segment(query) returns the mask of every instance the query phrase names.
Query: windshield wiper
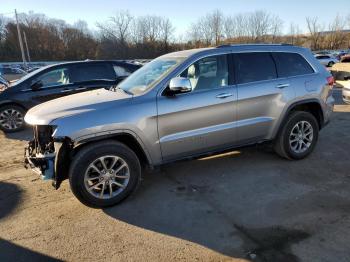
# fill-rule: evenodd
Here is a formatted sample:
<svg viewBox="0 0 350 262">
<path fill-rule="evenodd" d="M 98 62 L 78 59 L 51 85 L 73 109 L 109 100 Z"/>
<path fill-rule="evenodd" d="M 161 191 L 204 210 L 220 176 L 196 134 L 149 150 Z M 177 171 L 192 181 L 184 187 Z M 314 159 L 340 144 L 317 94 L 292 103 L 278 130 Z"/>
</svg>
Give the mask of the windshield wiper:
<svg viewBox="0 0 350 262">
<path fill-rule="evenodd" d="M 134 94 L 129 91 L 123 89 L 117 86 L 113 86 L 108 90 L 116 92 L 117 90 L 121 90 L 125 93 L 131 95 L 132 95 Z"/>
</svg>

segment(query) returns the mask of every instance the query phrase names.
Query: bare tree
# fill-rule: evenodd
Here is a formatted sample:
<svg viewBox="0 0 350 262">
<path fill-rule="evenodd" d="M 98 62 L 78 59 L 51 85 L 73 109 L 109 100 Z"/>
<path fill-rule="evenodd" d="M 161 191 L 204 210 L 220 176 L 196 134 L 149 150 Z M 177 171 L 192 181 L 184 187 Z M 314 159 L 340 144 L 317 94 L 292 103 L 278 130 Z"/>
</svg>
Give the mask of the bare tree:
<svg viewBox="0 0 350 262">
<path fill-rule="evenodd" d="M 211 29 L 213 36 L 214 42 L 215 40 L 215 45 L 217 45 L 219 44 L 221 39 L 223 36 L 224 17 L 223 13 L 219 10 L 218 9 L 209 14 L 209 21 Z"/>
<path fill-rule="evenodd" d="M 213 44 L 218 45 L 223 37 L 224 29 L 224 17 L 223 13 L 219 10 L 214 10 L 213 12 L 209 13 L 204 16 L 199 18 L 196 22 L 191 25 L 189 32 L 191 38 L 193 42 L 200 41 L 204 42 L 208 46 Z"/>
<path fill-rule="evenodd" d="M 8 18 L 7 20 L 4 16 L 0 15 L 0 44 L 4 39 L 5 41 L 6 33 L 6 26 L 8 22 Z"/>
<path fill-rule="evenodd" d="M 112 17 L 106 22 L 102 24 L 101 23 L 97 23 L 97 27 L 99 27 L 102 32 L 103 35 L 108 36 L 114 37 L 117 40 L 122 43 L 126 43 L 128 40 L 130 32 L 130 26 L 133 19 L 132 15 L 126 10 L 123 10 L 119 11 Z"/>
<path fill-rule="evenodd" d="M 270 20 L 270 16 L 267 12 L 263 11 L 259 10 L 261 11 L 256 11 L 252 13 L 249 15 L 248 24 L 248 31 L 250 36 L 254 42 L 257 42 L 264 41 L 266 36 L 267 36 L 270 31 L 271 25 Z"/>
<path fill-rule="evenodd" d="M 283 23 L 284 23 L 282 19 L 275 15 L 271 15 L 269 20 L 270 26 L 270 31 L 272 43 L 275 43 L 280 35 L 282 34 Z"/>
<path fill-rule="evenodd" d="M 166 45 L 166 46 L 170 44 L 170 40 L 172 37 L 174 32 L 174 28 L 169 18 L 161 18 L 160 25 L 160 40 L 164 43 L 162 44 Z"/>
<path fill-rule="evenodd" d="M 323 28 L 321 24 L 319 22 L 317 17 L 307 17 L 306 20 L 310 40 L 311 44 L 311 49 L 316 50 L 317 50 L 320 48 L 321 44 L 322 32 Z"/>
<path fill-rule="evenodd" d="M 346 23 L 345 19 L 339 15 L 337 15 L 333 21 L 329 24 L 329 32 L 325 40 L 326 40 L 326 45 L 328 49 L 338 49 L 342 45 L 346 38 L 346 34 L 343 31 L 345 27 Z"/>
<path fill-rule="evenodd" d="M 237 42 L 242 42 L 245 37 L 248 36 L 248 22 L 247 15 L 243 14 L 236 14 L 238 15 L 226 17 L 224 21 L 224 32 L 227 39 L 231 39 L 235 38 Z"/>
</svg>

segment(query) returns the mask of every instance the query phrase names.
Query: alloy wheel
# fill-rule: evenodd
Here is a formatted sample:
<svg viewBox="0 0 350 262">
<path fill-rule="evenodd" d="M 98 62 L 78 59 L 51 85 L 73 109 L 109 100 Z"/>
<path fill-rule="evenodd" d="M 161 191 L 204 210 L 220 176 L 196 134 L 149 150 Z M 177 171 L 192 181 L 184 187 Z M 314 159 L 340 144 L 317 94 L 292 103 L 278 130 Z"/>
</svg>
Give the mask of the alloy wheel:
<svg viewBox="0 0 350 262">
<path fill-rule="evenodd" d="M 313 128 L 311 124 L 309 122 L 305 121 L 299 121 L 299 122 L 295 124 L 291 131 L 289 138 L 289 144 L 292 151 L 299 154 L 304 152 L 309 149 L 312 144 L 313 140 Z"/>
<path fill-rule="evenodd" d="M 108 156 L 103 156 L 96 159 L 91 163 L 86 170 L 84 178 L 84 184 L 87 191 L 92 195 L 97 198 L 104 199 L 109 199 L 114 197 L 119 194 L 125 189 L 129 182 L 130 176 L 130 170 L 128 165 L 124 159 L 118 156 L 112 155 L 106 155 Z"/>
</svg>

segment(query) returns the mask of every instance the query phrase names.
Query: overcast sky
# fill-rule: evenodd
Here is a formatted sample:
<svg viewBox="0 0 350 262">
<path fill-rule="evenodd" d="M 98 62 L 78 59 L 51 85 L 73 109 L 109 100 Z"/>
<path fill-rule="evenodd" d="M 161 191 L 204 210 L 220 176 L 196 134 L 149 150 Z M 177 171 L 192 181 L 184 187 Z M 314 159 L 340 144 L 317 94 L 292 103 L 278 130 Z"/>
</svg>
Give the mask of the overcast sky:
<svg viewBox="0 0 350 262">
<path fill-rule="evenodd" d="M 0 14 L 7 14 L 7 16 L 12 16 L 11 12 L 16 8 L 18 12 L 24 12 L 33 11 L 36 13 L 43 13 L 50 17 L 64 20 L 71 24 L 80 19 L 86 21 L 90 28 L 94 29 L 96 22 L 101 22 L 106 20 L 116 11 L 121 9 L 130 11 L 130 13 L 136 16 L 143 15 L 156 15 L 168 17 L 176 28 L 176 36 L 185 33 L 190 24 L 199 17 L 215 9 L 220 9 L 226 15 L 249 12 L 257 10 L 264 10 L 277 15 L 284 21 L 284 32 L 288 31 L 290 21 L 300 25 L 301 30 L 306 30 L 305 17 L 310 16 L 318 16 L 321 22 L 327 25 L 337 14 L 346 15 L 350 14 L 350 0 L 335 0 L 331 1 L 319 0 L 211 0 L 121 0 L 35 0 L 31 1 L 25 0 L 0 0 Z"/>
</svg>

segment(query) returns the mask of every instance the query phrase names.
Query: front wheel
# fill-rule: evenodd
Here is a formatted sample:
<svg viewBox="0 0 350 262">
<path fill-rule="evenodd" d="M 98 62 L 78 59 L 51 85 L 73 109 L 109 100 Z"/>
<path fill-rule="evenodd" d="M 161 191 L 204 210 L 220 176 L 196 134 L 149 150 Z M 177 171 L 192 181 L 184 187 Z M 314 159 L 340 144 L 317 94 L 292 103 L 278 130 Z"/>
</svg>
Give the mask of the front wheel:
<svg viewBox="0 0 350 262">
<path fill-rule="evenodd" d="M 89 145 L 80 150 L 74 158 L 69 173 L 69 180 L 72 191 L 79 201 L 88 206 L 98 208 L 112 206 L 120 202 L 130 195 L 136 188 L 140 182 L 141 172 L 140 163 L 136 155 L 133 151 L 123 144 L 112 140 L 108 140 Z"/>
<path fill-rule="evenodd" d="M 318 139 L 319 127 L 317 121 L 313 115 L 308 112 L 298 111 L 291 114 L 288 119 L 284 126 L 280 132 L 275 142 L 275 149 L 276 153 L 285 158 L 290 159 L 297 160 L 302 159 L 309 155 L 313 150 L 316 144 Z"/>
</svg>

